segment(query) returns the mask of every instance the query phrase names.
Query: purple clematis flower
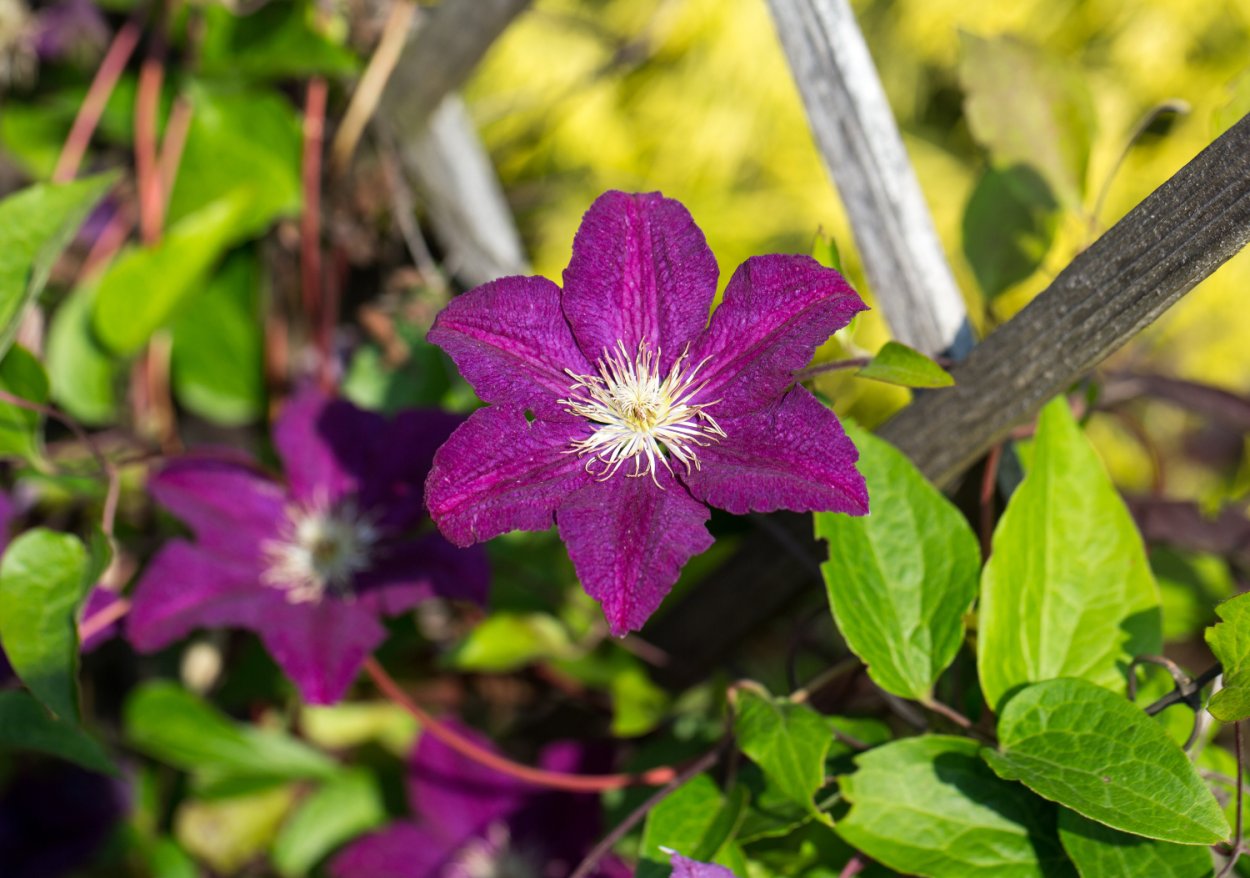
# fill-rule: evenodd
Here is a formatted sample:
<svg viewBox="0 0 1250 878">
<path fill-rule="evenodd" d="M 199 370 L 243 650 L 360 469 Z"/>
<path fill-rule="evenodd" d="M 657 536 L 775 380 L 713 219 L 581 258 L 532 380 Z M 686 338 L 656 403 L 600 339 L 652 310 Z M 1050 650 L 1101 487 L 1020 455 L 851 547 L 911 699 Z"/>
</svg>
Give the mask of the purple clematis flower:
<svg viewBox="0 0 1250 878">
<path fill-rule="evenodd" d="M 707 320 L 717 288 L 718 266 L 698 227 L 682 204 L 655 194 L 607 192 L 590 207 L 576 236 L 562 289 L 543 277 L 509 277 L 483 285 L 453 301 L 437 318 L 428 338 L 448 352 L 488 407 L 475 412 L 436 454 L 426 489 L 431 515 L 447 538 L 462 547 L 513 530 L 545 530 L 555 521 L 586 591 L 602 604 L 611 630 L 617 636 L 641 627 L 674 583 L 687 559 L 711 546 L 708 504 L 734 513 L 825 510 L 864 514 L 869 506 L 865 484 L 854 465 L 858 455 L 835 415 L 792 379 L 821 343 L 866 307 L 840 274 L 805 256 L 775 255 L 750 258 L 733 274 L 720 305 Z"/>
<path fill-rule="evenodd" d="M 189 525 L 197 541 L 175 540 L 164 546 L 148 565 L 134 591 L 126 633 L 140 651 L 155 651 L 198 627 L 235 626 L 254 630 L 308 702 L 326 704 L 340 699 L 365 659 L 385 638 L 378 616 L 397 614 L 434 595 L 482 602 L 489 578 L 484 552 L 456 549 L 434 531 L 413 534 L 426 516 L 420 490 L 434 452 L 462 418 L 437 410 L 409 410 L 391 420 L 307 389 L 289 402 L 274 427 L 274 441 L 288 476 L 285 485 L 258 472 L 248 461 L 189 457 L 169 464 L 148 483 L 153 497 Z"/>
<path fill-rule="evenodd" d="M 673 870 L 671 878 L 736 878 L 733 872 L 724 866 L 699 862 L 687 858 L 674 851 L 662 848 L 671 858 L 671 863 Z"/>
<path fill-rule="evenodd" d="M 600 829 L 598 803 L 595 796 L 537 789 L 464 758 L 430 734 L 419 739 L 409 766 L 408 792 L 414 820 L 394 823 L 349 845 L 331 862 L 330 873 L 335 878 L 550 878 L 569 875 L 596 840 Z M 596 768 L 584 747 L 571 743 L 557 743 L 545 748 L 540 757 L 541 767 L 554 771 L 575 772 Z M 600 864 L 595 878 L 629 878 L 629 869 L 619 860 L 610 856 Z M 491 744 L 479 735 L 458 725 L 457 732 L 488 748 Z"/>
</svg>

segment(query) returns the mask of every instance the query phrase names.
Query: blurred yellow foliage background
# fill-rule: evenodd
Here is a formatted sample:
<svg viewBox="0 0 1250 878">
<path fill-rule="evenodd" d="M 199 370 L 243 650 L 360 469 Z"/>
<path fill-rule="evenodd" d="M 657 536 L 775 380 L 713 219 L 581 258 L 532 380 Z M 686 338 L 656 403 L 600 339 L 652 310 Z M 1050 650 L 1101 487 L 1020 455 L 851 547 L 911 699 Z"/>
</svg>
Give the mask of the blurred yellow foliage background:
<svg viewBox="0 0 1250 878">
<path fill-rule="evenodd" d="M 853 3 L 957 279 L 980 329 L 1017 311 L 1089 242 L 1174 173 L 1250 106 L 1250 0 L 1066 0 L 879 0 Z M 753 253 L 810 251 L 818 228 L 832 233 L 840 244 L 847 273 L 869 299 L 845 214 L 813 142 L 765 0 L 540 0 L 495 46 L 469 88 L 470 106 L 498 165 L 537 272 L 559 279 L 581 212 L 604 189 L 661 190 L 688 205 L 721 263 L 722 285 L 737 264 Z M 961 227 L 965 205 L 987 161 L 964 120 L 959 74 L 962 32 L 988 38 L 1012 34 L 1056 58 L 1086 82 L 1097 114 L 1083 212 L 1063 215 L 1050 253 L 1036 271 L 995 300 L 991 316 L 963 253 Z M 1117 359 L 1142 367 L 1250 392 L 1250 253 L 1242 252 L 1180 303 Z M 1136 488 L 1148 483 L 1148 461 L 1141 446 L 1118 426 L 1096 418 L 1091 427 L 1118 479 Z M 904 392 L 837 375 L 823 388 L 839 396 L 839 406 L 872 423 L 905 400 Z M 1109 185 L 1099 217 L 1088 216 L 1138 121 L 1155 106 L 1174 99 L 1191 108 L 1163 132 L 1145 137 L 1130 151 Z M 853 345 L 873 352 L 890 336 L 877 311 L 855 326 Z M 1186 416 L 1154 406 L 1146 418 L 1163 442 L 1182 431 Z M 1208 475 L 1194 472 L 1182 493 L 1202 496 L 1217 488 Z"/>
</svg>

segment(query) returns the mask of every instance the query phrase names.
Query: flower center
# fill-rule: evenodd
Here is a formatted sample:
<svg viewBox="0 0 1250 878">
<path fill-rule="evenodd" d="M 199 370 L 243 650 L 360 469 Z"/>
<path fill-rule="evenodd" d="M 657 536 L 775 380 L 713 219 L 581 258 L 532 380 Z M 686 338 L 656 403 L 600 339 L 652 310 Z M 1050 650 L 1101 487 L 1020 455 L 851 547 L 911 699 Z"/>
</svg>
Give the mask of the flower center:
<svg viewBox="0 0 1250 878">
<path fill-rule="evenodd" d="M 541 878 L 542 871 L 533 859 L 514 847 L 508 827 L 500 822 L 489 824 L 483 835 L 470 838 L 456 854 L 444 874 L 446 878 Z"/>
<path fill-rule="evenodd" d="M 328 589 L 341 596 L 349 594 L 353 577 L 370 566 L 380 531 L 367 517 L 360 514 L 353 502 L 348 501 L 333 505 L 323 499 L 315 499 L 311 502 L 289 505 L 284 512 L 286 517 L 277 538 L 264 543 L 261 548 L 268 565 L 261 578 L 265 584 L 284 590 L 291 603 L 319 602 Z"/>
<path fill-rule="evenodd" d="M 703 385 L 694 385 L 694 380 L 703 362 L 686 371 L 686 352 L 676 359 L 666 377 L 659 374 L 661 354 L 642 341 L 632 359 L 620 340 L 614 353 L 606 351 L 597 363 L 599 375 L 579 375 L 569 372 L 575 383 L 570 387 L 570 397 L 560 401 L 569 412 L 584 418 L 597 426 L 589 438 L 573 441 L 571 451 L 588 457 L 587 470 L 602 480 L 612 477 L 626 461 L 633 460 L 632 478 L 649 475 L 657 485 L 656 465 L 662 465 L 672 473 L 669 456 L 680 462 L 688 471 L 699 468 L 697 450 L 726 436 L 706 409 L 717 403 L 691 403 Z M 596 461 L 601 466 L 597 473 L 593 467 Z"/>
</svg>

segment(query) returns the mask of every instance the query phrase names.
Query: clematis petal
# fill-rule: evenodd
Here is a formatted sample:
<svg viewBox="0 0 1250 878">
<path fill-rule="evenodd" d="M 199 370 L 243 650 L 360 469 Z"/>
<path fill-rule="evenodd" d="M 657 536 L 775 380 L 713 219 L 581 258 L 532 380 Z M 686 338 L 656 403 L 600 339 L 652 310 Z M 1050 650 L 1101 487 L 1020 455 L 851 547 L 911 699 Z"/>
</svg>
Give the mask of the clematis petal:
<svg viewBox="0 0 1250 878">
<path fill-rule="evenodd" d="M 556 511 L 559 532 L 567 547 L 576 571 L 587 593 L 601 603 L 612 634 L 619 636 L 641 627 L 672 587 L 687 559 L 708 549 L 714 541 L 704 525 L 710 516 L 706 506 L 695 500 L 662 466 L 655 474 L 662 490 L 648 478 L 632 478 L 621 472 L 605 481 L 592 482 L 567 498 Z"/>
<path fill-rule="evenodd" d="M 127 639 L 141 652 L 155 651 L 199 627 L 237 626 L 255 628 L 285 600 L 278 592 L 259 584 L 259 570 L 247 564 L 240 564 L 182 540 L 175 540 L 165 544 L 147 566 L 135 587 L 126 621 Z"/>
<path fill-rule="evenodd" d="M 705 384 L 696 401 L 718 401 L 709 411 L 718 419 L 753 411 L 775 401 L 791 382 L 795 371 L 808 364 L 817 348 L 866 306 L 841 275 L 805 256 L 774 255 L 751 257 L 734 273 L 705 333 L 690 346 L 690 363 L 703 363 L 698 379 Z"/>
<path fill-rule="evenodd" d="M 540 412 L 560 410 L 557 400 L 567 395 L 572 382 L 565 370 L 587 375 L 592 369 L 576 344 L 560 306 L 560 289 L 544 277 L 507 277 L 482 285 L 456 298 L 438 315 L 427 337 L 451 356 L 462 374 L 483 401 L 531 408 Z"/>
<path fill-rule="evenodd" d="M 429 533 L 418 538 L 379 545 L 379 557 L 371 569 L 359 575 L 355 584 L 358 600 L 380 615 L 396 615 L 435 595 L 484 604 L 488 593 L 490 571 L 485 552 L 479 547 L 457 548 L 437 533 Z"/>
<path fill-rule="evenodd" d="M 430 514 L 441 531 L 454 545 L 466 546 L 512 530 L 543 531 L 552 525 L 556 506 L 572 491 L 592 480 L 579 457 L 568 453 L 571 437 L 586 429 L 579 421 L 538 419 L 530 423 L 520 408 L 491 407 L 477 410 L 457 429 L 435 455 L 425 492 Z"/>
<path fill-rule="evenodd" d="M 260 557 L 261 543 L 273 536 L 283 519 L 287 497 L 280 486 L 242 462 L 204 458 L 187 457 L 169 463 L 147 483 L 149 490 L 158 502 L 189 526 L 206 549 L 241 562 L 253 562 Z"/>
<path fill-rule="evenodd" d="M 737 514 L 783 510 L 796 511 L 835 511 L 861 515 L 868 512 L 868 497 L 864 479 L 854 466 L 859 454 L 845 434 L 835 414 L 803 387 L 795 387 L 775 405 L 740 417 L 723 418 L 720 423 L 726 438 L 699 450 L 699 469 L 677 471 L 693 496 L 710 505 Z"/>
<path fill-rule="evenodd" d="M 442 837 L 458 841 L 480 832 L 492 823 L 506 817 L 521 808 L 534 789 L 511 777 L 460 754 L 432 734 L 424 734 L 419 739 L 409 764 L 408 779 L 408 794 L 410 805 L 423 824 L 435 828 Z M 454 719 L 444 723 L 459 735 L 492 752 L 498 752 L 498 748 L 484 736 Z"/>
<path fill-rule="evenodd" d="M 664 372 L 706 325 L 717 286 L 719 269 L 702 233 L 683 204 L 657 193 L 631 194 L 610 190 L 599 197 L 586 212 L 574 241 L 572 258 L 564 273 L 563 309 L 586 358 L 596 360 L 622 343 L 632 358 L 642 340 L 662 351 L 661 366 Z"/>
<path fill-rule="evenodd" d="M 319 602 L 292 603 L 282 599 L 259 624 L 248 626 L 256 631 L 273 658 L 295 685 L 306 702 L 312 704 L 333 704 L 340 700 L 356 676 L 364 660 L 385 638 L 385 630 L 368 607 L 359 602 L 327 597 Z"/>
<path fill-rule="evenodd" d="M 455 846 L 432 830 L 409 822 L 396 822 L 379 831 L 364 836 L 354 841 L 332 859 L 328 869 L 333 878 L 440 878 L 442 867 L 455 851 Z"/>
<path fill-rule="evenodd" d="M 396 532 L 411 528 L 425 516 L 424 484 L 430 470 L 435 452 L 464 420 L 465 416 L 436 409 L 414 409 L 401 412 L 389 421 L 370 445 L 369 457 L 360 490 L 359 503 L 362 510 L 375 517 L 375 523 L 385 530 Z"/>
<path fill-rule="evenodd" d="M 272 436 L 294 498 L 299 501 L 334 501 L 346 494 L 355 493 L 370 464 L 372 443 L 386 431 L 386 421 L 381 415 L 361 409 L 346 401 L 329 396 L 310 384 L 301 389 L 287 401 L 273 427 Z"/>
<path fill-rule="evenodd" d="M 660 848 L 671 855 L 671 864 L 673 869 L 671 878 L 735 878 L 734 873 L 726 867 L 714 864 L 703 863 L 689 859 L 673 851 Z"/>
</svg>

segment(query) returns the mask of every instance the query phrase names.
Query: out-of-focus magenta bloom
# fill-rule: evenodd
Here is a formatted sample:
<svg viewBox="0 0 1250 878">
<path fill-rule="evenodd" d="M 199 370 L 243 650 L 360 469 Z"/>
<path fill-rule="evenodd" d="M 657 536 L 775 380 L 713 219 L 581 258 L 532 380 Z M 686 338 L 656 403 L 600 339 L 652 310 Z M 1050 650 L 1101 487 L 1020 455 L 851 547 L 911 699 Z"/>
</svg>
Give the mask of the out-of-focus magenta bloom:
<svg viewBox="0 0 1250 878">
<path fill-rule="evenodd" d="M 456 549 L 434 530 L 418 531 L 425 518 L 421 489 L 434 451 L 461 419 L 439 410 L 407 410 L 391 420 L 308 389 L 290 401 L 274 427 L 274 441 L 285 468 L 285 484 L 260 473 L 249 461 L 189 457 L 169 464 L 148 483 L 153 497 L 190 526 L 196 540 L 171 540 L 149 563 L 134 591 L 126 634 L 141 652 L 159 649 L 197 627 L 233 626 L 253 630 L 309 703 L 332 703 L 341 698 L 367 656 L 385 639 L 379 616 L 397 614 L 434 595 L 482 602 L 489 578 L 484 552 Z"/>
<path fill-rule="evenodd" d="M 724 866 L 699 862 L 687 858 L 674 851 L 666 850 L 670 855 L 673 868 L 671 878 L 736 878 L 733 872 Z"/>
<path fill-rule="evenodd" d="M 334 858 L 329 869 L 334 878 L 477 878 L 482 875 L 515 878 L 546 878 L 569 875 L 594 843 L 600 831 L 599 804 L 595 795 L 555 792 L 529 786 L 465 758 L 428 733 L 419 739 L 409 766 L 408 795 L 414 819 L 396 823 L 352 843 Z M 585 772 L 599 768 L 585 748 L 572 742 L 547 746 L 539 760 L 543 769 L 566 772 Z M 595 878 L 629 878 L 629 869 L 614 856 L 602 861 Z M 494 748 L 480 736 L 458 725 L 456 731 L 484 746 Z"/>
<path fill-rule="evenodd" d="M 640 628 L 672 586 L 686 560 L 711 546 L 708 504 L 734 513 L 825 510 L 864 514 L 869 503 L 864 482 L 854 465 L 858 455 L 834 414 L 792 378 L 828 337 L 866 307 L 840 274 L 805 256 L 773 255 L 750 258 L 732 275 L 720 306 L 708 317 L 717 288 L 718 266 L 703 236 L 684 206 L 659 194 L 607 192 L 590 207 L 575 238 L 562 289 L 543 277 L 509 277 L 483 285 L 453 301 L 438 317 L 428 338 L 448 352 L 488 407 L 475 412 L 437 453 L 426 492 L 433 519 L 452 542 L 463 546 L 513 530 L 545 530 L 555 521 L 586 591 L 601 603 L 614 634 Z"/>
<path fill-rule="evenodd" d="M 68 763 L 30 758 L 16 761 L 13 772 L 0 785 L 0 872 L 7 878 L 57 878 L 83 868 L 97 855 L 130 808 L 129 793 L 125 781 L 86 771 Z"/>
<path fill-rule="evenodd" d="M 32 39 L 35 52 L 43 60 L 64 60 L 86 63 L 92 62 L 103 53 L 109 42 L 110 30 L 107 22 L 96 4 L 90 0 L 62 0 L 57 3 L 49 4 L 35 15 Z"/>
</svg>

